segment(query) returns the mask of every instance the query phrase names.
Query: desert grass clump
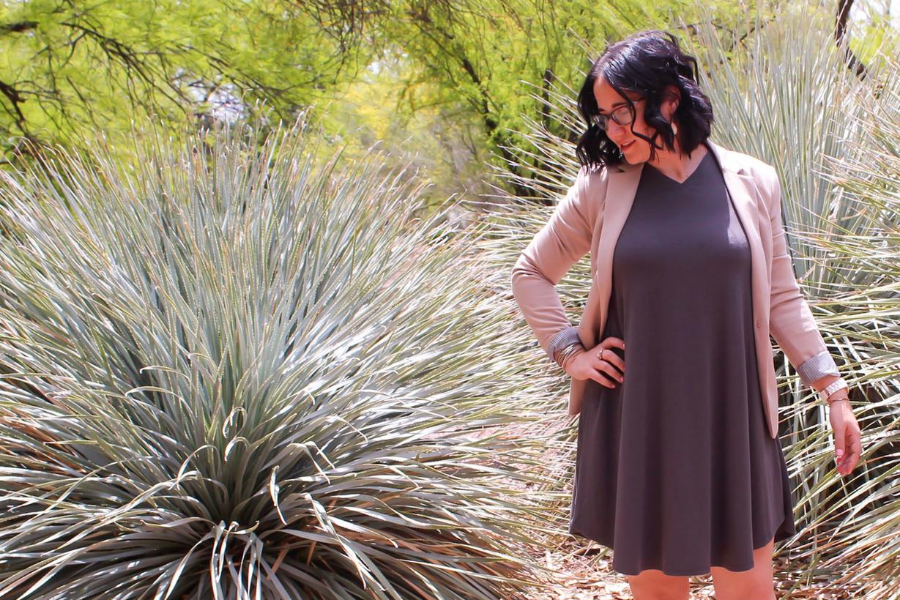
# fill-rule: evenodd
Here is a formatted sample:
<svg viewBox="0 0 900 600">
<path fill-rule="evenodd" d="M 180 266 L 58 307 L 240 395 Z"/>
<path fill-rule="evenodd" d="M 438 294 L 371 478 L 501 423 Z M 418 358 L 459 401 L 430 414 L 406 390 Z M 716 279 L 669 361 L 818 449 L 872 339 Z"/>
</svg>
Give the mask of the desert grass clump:
<svg viewBox="0 0 900 600">
<path fill-rule="evenodd" d="M 410 172 L 383 169 L 376 157 L 343 165 L 339 151 L 324 163 L 309 126 L 300 122 L 258 141 L 248 125 L 194 136 L 176 149 L 157 131 L 135 133 L 135 159 L 116 159 L 115 148 L 99 146 L 85 155 L 56 150 L 35 167 L 0 175 L 0 551 L 0 598 L 44 599 L 129 598 L 489 599 L 506 597 L 529 581 L 520 549 L 546 519 L 541 494 L 529 491 L 540 445 L 496 432 L 519 412 L 492 357 L 501 353 L 509 315 L 495 307 L 476 274 L 484 266 L 468 251 L 478 231 L 453 229 L 449 206 L 421 215 L 421 185 Z"/>
</svg>

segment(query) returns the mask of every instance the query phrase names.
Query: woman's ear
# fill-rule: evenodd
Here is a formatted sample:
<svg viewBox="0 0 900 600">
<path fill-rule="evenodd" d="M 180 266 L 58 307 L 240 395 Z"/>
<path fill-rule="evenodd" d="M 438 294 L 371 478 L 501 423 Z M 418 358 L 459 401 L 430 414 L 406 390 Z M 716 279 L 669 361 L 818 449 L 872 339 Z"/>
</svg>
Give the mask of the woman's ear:
<svg viewBox="0 0 900 600">
<path fill-rule="evenodd" d="M 667 86 L 663 104 L 663 112 L 667 120 L 671 121 L 680 101 L 680 90 L 674 85 Z"/>
</svg>

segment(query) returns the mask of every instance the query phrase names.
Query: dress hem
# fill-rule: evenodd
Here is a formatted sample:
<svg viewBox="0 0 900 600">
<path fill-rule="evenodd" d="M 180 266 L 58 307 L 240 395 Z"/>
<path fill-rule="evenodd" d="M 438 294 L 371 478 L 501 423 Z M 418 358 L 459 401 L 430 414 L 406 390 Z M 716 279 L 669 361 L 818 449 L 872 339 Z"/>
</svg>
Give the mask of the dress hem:
<svg viewBox="0 0 900 600">
<path fill-rule="evenodd" d="M 611 568 L 619 574 L 635 576 L 646 570 L 657 570 L 666 575 L 673 576 L 680 576 L 695 577 L 709 575 L 712 569 L 708 568 L 705 572 L 698 573 L 695 569 L 687 569 L 692 572 L 688 572 L 667 570 L 656 567 L 648 567 L 637 572 L 632 572 L 619 570 L 613 564 Z M 770 540 L 774 538 L 776 543 L 785 539 L 796 533 L 794 525 L 783 530 L 788 521 L 788 517 L 784 517 L 781 522 L 776 524 L 773 532 L 767 539 L 766 544 Z M 604 541 L 583 533 L 571 523 L 567 531 L 571 535 L 578 536 L 593 541 L 602 545 L 615 552 L 613 545 Z M 745 572 L 753 569 L 753 565 L 746 567 L 736 567 L 718 564 L 711 564 L 710 567 L 724 568 L 733 572 Z M 753 551 L 765 546 L 765 542 L 763 545 L 754 547 Z M 616 561 L 613 555 L 613 563 Z"/>
</svg>

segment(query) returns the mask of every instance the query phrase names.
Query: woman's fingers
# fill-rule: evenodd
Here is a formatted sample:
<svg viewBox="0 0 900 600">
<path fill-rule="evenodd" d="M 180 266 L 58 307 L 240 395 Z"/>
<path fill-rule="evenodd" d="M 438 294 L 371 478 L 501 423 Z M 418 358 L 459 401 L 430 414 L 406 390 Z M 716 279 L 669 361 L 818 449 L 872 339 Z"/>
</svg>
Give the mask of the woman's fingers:
<svg viewBox="0 0 900 600">
<path fill-rule="evenodd" d="M 612 336 L 608 336 L 601 341 L 600 346 L 603 347 L 616 347 L 620 348 L 624 350 L 625 346 L 625 341 L 620 338 Z"/>
<path fill-rule="evenodd" d="M 603 361 L 598 361 L 596 368 L 599 370 L 604 372 L 610 378 L 618 382 L 623 382 L 623 376 L 621 372 L 621 368 L 617 369 L 607 357 L 613 353 L 605 352 Z M 620 363 L 621 359 L 619 359 Z"/>
<path fill-rule="evenodd" d="M 831 407 L 830 418 L 834 437 L 836 469 L 841 476 L 849 474 L 855 467 L 861 455 L 860 429 L 855 417 L 852 412 L 847 401 L 843 400 Z"/>
<path fill-rule="evenodd" d="M 591 352 L 591 364 L 592 370 L 591 379 L 609 388 L 615 388 L 617 383 L 622 382 L 625 368 L 624 360 L 611 348 L 624 348 L 625 342 L 620 338 L 610 336 L 603 339 Z"/>
<path fill-rule="evenodd" d="M 609 358 L 612 354 L 611 352 L 605 352 L 602 360 L 596 358 L 594 367 L 596 372 L 603 377 L 605 381 L 610 381 L 609 387 L 615 387 L 615 384 L 622 383 L 625 378 L 621 371 L 625 368 L 621 361 L 618 357 L 614 360 L 622 366 L 617 367 L 613 364 L 613 360 Z"/>
<path fill-rule="evenodd" d="M 838 469 L 842 475 L 847 475 L 854 469 L 861 455 L 861 449 L 860 436 L 859 432 L 856 428 L 848 426 L 846 429 L 845 442 L 845 454 L 839 465 Z"/>
<path fill-rule="evenodd" d="M 608 350 L 603 352 L 602 360 L 597 357 L 598 368 L 606 363 L 610 364 L 620 372 L 625 373 L 625 362 L 614 350 Z"/>
<path fill-rule="evenodd" d="M 855 467 L 861 455 L 861 437 L 859 429 L 855 427 L 852 430 L 852 440 L 851 445 L 853 456 L 853 462 L 851 466 L 851 469 Z"/>
<path fill-rule="evenodd" d="M 602 352 L 602 360 L 610 363 L 616 367 L 620 372 L 625 373 L 625 366 L 624 359 L 619 356 L 619 353 L 612 351 L 611 348 L 621 348 L 623 351 L 626 343 L 620 338 L 610 336 L 601 341 L 598 347 L 605 349 L 610 349 L 610 351 L 606 351 Z M 600 352 L 595 353 L 599 356 Z"/>
<path fill-rule="evenodd" d="M 605 386 L 611 388 L 615 388 L 617 384 L 613 380 L 604 373 L 597 369 L 595 369 L 593 374 L 592 379 Z"/>
</svg>

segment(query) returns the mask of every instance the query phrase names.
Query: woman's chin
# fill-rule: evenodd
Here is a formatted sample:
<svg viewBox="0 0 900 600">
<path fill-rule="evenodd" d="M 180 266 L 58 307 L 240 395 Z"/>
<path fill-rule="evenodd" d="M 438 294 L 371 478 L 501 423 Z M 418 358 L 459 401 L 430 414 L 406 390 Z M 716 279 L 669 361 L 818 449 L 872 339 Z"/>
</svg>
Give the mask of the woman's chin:
<svg viewBox="0 0 900 600">
<path fill-rule="evenodd" d="M 633 163 L 635 159 L 634 156 L 634 152 L 635 148 L 633 142 L 624 148 L 619 148 L 620 152 L 625 158 L 626 161 Z"/>
<path fill-rule="evenodd" d="M 622 152 L 625 161 L 632 165 L 637 164 L 644 162 L 648 159 L 648 156 L 641 154 L 629 149 Z"/>
</svg>

